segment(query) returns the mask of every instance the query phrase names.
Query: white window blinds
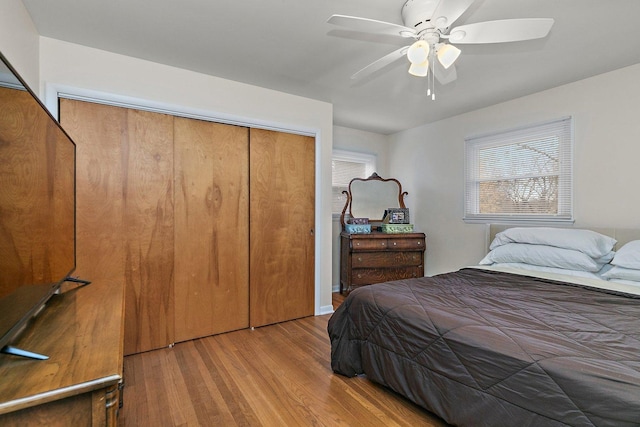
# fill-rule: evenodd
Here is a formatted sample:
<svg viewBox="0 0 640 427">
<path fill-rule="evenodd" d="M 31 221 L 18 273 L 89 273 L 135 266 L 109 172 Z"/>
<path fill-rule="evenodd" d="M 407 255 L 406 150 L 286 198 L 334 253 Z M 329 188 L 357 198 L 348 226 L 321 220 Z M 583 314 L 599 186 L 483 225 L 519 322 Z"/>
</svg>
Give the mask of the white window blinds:
<svg viewBox="0 0 640 427">
<path fill-rule="evenodd" d="M 573 142 L 572 119 L 570 117 L 499 133 L 465 139 L 465 220 L 473 222 L 489 222 L 498 220 L 569 221 L 573 221 L 572 192 L 572 152 Z"/>
</svg>

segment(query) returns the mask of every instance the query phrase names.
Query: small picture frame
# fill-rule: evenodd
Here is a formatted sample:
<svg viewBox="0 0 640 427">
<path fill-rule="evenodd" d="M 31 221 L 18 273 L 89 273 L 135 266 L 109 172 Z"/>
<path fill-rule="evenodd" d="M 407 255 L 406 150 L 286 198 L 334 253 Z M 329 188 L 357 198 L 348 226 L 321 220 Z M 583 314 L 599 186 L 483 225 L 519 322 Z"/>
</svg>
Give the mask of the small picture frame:
<svg viewBox="0 0 640 427">
<path fill-rule="evenodd" d="M 386 208 L 383 219 L 383 223 L 394 224 L 410 224 L 409 208 Z"/>
</svg>

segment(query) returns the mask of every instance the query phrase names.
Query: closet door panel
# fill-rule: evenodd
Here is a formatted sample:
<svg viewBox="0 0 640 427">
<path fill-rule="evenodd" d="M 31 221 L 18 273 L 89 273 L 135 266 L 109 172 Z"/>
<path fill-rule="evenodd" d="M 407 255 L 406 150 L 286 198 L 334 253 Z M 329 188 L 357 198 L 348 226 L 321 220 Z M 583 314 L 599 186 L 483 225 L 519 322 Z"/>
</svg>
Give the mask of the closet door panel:
<svg viewBox="0 0 640 427">
<path fill-rule="evenodd" d="M 125 355 L 166 346 L 174 342 L 173 290 L 173 118 L 166 115 L 66 99 L 60 99 L 60 115 L 62 124 L 77 144 L 77 272 L 81 277 L 94 281 L 125 282 Z"/>
<path fill-rule="evenodd" d="M 248 269 L 249 243 L 248 231 L 248 128 L 183 118 L 175 118 L 175 168 L 176 186 L 175 225 L 176 229 L 175 288 L 176 320 L 176 342 L 248 327 Z"/>
<path fill-rule="evenodd" d="M 74 274 L 84 279 L 95 281 L 124 281 L 124 244 L 123 237 L 124 229 L 122 180 L 123 172 L 123 155 L 121 143 L 121 129 L 126 127 L 126 111 L 118 108 L 60 98 L 60 116 L 61 124 L 76 144 L 76 259 L 77 267 Z"/>
<path fill-rule="evenodd" d="M 315 140 L 311 137 L 257 129 L 250 129 L 250 325 L 255 327 L 302 317 L 314 315 L 315 175 Z"/>
<path fill-rule="evenodd" d="M 173 116 L 130 109 L 127 113 L 127 127 L 122 140 L 125 169 L 123 180 L 124 208 L 124 241 L 126 294 L 125 299 L 125 355 L 168 346 L 175 341 L 173 287 L 174 257 L 173 166 Z"/>
</svg>

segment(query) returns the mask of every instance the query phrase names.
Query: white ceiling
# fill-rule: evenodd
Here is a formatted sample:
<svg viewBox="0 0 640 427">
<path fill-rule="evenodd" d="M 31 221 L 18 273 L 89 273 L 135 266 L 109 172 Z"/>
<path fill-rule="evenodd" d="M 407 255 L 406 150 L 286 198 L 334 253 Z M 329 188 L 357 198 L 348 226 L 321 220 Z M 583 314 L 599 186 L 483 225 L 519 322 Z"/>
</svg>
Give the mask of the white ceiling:
<svg viewBox="0 0 640 427">
<path fill-rule="evenodd" d="M 350 81 L 351 75 L 368 64 L 403 45 L 406 41 L 353 32 L 325 23 L 332 14 L 352 15 L 401 24 L 400 11 L 404 0 L 23 0 L 41 35 L 332 103 L 334 107 L 334 124 L 386 134 L 414 127 L 640 62 L 640 0 L 477 0 L 455 24 L 459 25 L 495 19 L 545 17 L 555 18 L 555 23 L 548 38 L 523 42 L 486 45 L 459 45 L 463 52 L 456 63 L 458 80 L 445 86 L 436 85 L 436 101 L 426 98 L 426 79 L 410 76 L 406 71 L 409 65 L 403 60 L 361 81 Z"/>
</svg>

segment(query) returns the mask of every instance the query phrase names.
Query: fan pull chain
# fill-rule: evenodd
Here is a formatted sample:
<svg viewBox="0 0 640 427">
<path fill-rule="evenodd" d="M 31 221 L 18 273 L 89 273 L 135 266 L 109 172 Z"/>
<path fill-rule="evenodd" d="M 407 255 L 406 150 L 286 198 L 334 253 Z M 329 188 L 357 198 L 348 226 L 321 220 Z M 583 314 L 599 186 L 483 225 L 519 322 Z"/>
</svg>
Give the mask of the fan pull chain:
<svg viewBox="0 0 640 427">
<path fill-rule="evenodd" d="M 434 71 L 436 64 L 434 63 L 431 75 L 431 82 L 432 92 L 431 97 L 432 101 L 435 101 L 435 73 Z"/>
<path fill-rule="evenodd" d="M 427 96 L 430 97 L 433 102 L 435 99 L 435 83 L 434 74 L 432 70 L 430 70 L 430 72 L 427 76 L 427 82 L 428 86 L 427 91 Z"/>
</svg>

